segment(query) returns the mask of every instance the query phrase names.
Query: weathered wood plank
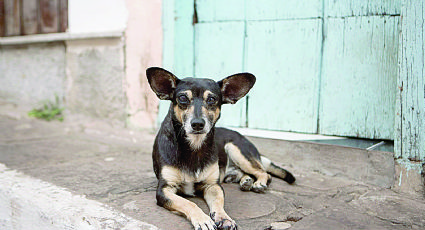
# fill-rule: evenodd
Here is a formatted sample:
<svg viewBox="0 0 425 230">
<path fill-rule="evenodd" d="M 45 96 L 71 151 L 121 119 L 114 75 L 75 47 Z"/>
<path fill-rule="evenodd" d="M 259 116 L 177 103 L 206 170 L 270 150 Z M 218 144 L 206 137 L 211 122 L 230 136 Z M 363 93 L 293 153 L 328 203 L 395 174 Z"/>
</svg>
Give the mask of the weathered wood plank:
<svg viewBox="0 0 425 230">
<path fill-rule="evenodd" d="M 402 0 L 402 7 L 401 36 L 399 50 L 399 74 L 397 84 L 398 88 L 397 93 L 397 103 L 395 131 L 395 153 L 397 158 L 404 158 L 412 160 L 425 160 L 425 68 L 424 63 L 425 31 L 424 27 L 425 11 L 425 3 L 421 0 Z"/>
<path fill-rule="evenodd" d="M 246 16 L 247 20 L 272 20 L 291 19 L 314 18 L 322 17 L 322 13 L 323 7 L 322 0 L 257 0 L 246 0 Z"/>
<path fill-rule="evenodd" d="M 248 125 L 251 128 L 291 131 L 310 133 L 315 133 L 317 126 L 318 96 L 320 65 L 320 58 L 322 34 L 322 19 L 309 19 L 307 20 L 290 20 L 276 21 L 248 22 L 247 28 L 246 55 L 246 70 L 257 76 L 257 81 L 249 99 L 248 114 Z"/>
<path fill-rule="evenodd" d="M 22 28 L 22 35 L 38 34 L 38 6 L 37 1 L 31 0 L 22 0 Z"/>
<path fill-rule="evenodd" d="M 194 72 L 193 66 L 194 62 L 194 28 L 193 24 L 194 8 L 194 0 L 185 1 L 181 1 L 175 0 L 175 28 L 179 28 L 174 31 L 174 59 L 173 68 L 176 75 L 180 77 L 184 77 L 193 76 Z"/>
<path fill-rule="evenodd" d="M 201 23 L 195 25 L 195 76 L 202 78 L 211 78 L 217 81 L 236 73 L 243 72 L 243 62 L 245 27 L 245 22 L 221 22 L 219 23 Z M 245 117 L 246 113 L 245 106 L 246 104 L 245 99 L 242 99 L 234 105 L 224 105 L 222 108 L 222 115 L 217 125 L 222 126 L 239 126 L 244 127 L 246 123 Z"/>
<path fill-rule="evenodd" d="M 68 27 L 68 0 L 59 0 L 59 19 L 60 23 L 59 28 L 59 32 L 66 32 Z"/>
<path fill-rule="evenodd" d="M 233 1 L 225 0 L 196 0 L 196 8 L 199 22 L 225 21 L 240 21 L 245 19 L 245 0 L 231 0 Z"/>
<path fill-rule="evenodd" d="M 59 23 L 58 0 L 39 0 L 40 14 L 40 32 L 43 33 L 52 33 L 59 32 Z"/>
<path fill-rule="evenodd" d="M 400 14 L 400 10 L 401 6 L 400 4 L 400 0 L 367 0 L 369 1 L 361 0 L 337 0 L 339 1 L 331 0 L 324 0 L 325 16 L 335 17 L 358 16 L 384 15 L 395 15 Z"/>
<path fill-rule="evenodd" d="M 21 21 L 20 20 L 20 8 L 21 8 L 19 0 L 4 0 L 5 8 L 5 36 L 16 36 L 21 34 L 20 25 Z"/>
<path fill-rule="evenodd" d="M 174 45 L 175 41 L 174 37 L 175 33 L 175 13 L 174 0 L 163 0 L 162 8 L 162 12 L 163 40 L 163 60 L 162 58 L 163 67 L 170 70 L 173 70 L 174 62 Z"/>
<path fill-rule="evenodd" d="M 3 36 L 5 36 L 5 4 L 4 0 L 0 0 L 0 37 Z"/>
<path fill-rule="evenodd" d="M 393 139 L 395 95 L 397 71 L 398 27 L 399 17 L 376 17 L 369 17 L 329 18 L 326 25 L 327 31 L 324 47 L 322 74 L 319 130 L 321 134 L 349 136 L 377 139 Z"/>
</svg>

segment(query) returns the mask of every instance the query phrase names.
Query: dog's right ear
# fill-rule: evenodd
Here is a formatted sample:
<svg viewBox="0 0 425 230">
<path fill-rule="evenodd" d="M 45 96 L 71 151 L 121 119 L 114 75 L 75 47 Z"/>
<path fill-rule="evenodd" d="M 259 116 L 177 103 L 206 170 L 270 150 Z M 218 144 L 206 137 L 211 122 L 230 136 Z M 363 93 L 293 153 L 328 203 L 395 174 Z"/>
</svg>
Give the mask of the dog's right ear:
<svg viewBox="0 0 425 230">
<path fill-rule="evenodd" d="M 166 100 L 170 100 L 173 98 L 174 90 L 175 90 L 177 85 L 180 80 L 174 75 L 166 70 L 163 69 L 158 67 L 151 67 L 146 70 L 146 75 L 149 83 L 153 91 L 155 92 L 159 99 Z"/>
</svg>

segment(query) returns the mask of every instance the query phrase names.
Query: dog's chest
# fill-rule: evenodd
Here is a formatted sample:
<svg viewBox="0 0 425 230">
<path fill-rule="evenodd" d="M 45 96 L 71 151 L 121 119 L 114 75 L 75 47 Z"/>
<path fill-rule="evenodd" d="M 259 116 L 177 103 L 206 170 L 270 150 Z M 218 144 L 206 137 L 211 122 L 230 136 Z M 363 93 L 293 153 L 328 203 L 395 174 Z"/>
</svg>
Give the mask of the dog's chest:
<svg viewBox="0 0 425 230">
<path fill-rule="evenodd" d="M 169 166 L 164 166 L 161 172 L 163 179 L 165 179 L 167 183 L 178 188 L 179 192 L 181 192 L 187 195 L 194 195 L 195 191 L 195 184 L 213 184 L 217 183 L 219 176 L 219 169 L 217 161 L 216 163 L 210 165 L 206 167 L 202 170 L 200 170 L 194 173 L 189 173 L 175 167 Z"/>
<path fill-rule="evenodd" d="M 201 182 L 206 178 L 200 177 L 200 173 L 198 170 L 193 176 L 189 174 L 185 173 L 182 174 L 183 178 L 181 182 L 180 188 L 180 192 L 181 192 L 187 195 L 194 196 L 195 190 L 195 184 Z"/>
</svg>

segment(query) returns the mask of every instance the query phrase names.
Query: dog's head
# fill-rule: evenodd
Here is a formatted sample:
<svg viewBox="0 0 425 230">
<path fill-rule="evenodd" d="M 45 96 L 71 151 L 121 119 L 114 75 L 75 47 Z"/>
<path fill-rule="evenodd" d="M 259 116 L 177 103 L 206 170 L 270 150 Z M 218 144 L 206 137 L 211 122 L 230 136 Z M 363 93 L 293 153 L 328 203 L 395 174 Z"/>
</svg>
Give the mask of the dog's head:
<svg viewBox="0 0 425 230">
<path fill-rule="evenodd" d="M 152 89 L 161 100 L 171 100 L 173 105 L 173 115 L 176 121 L 181 124 L 185 132 L 192 147 L 196 149 L 200 147 L 202 142 L 220 117 L 221 105 L 228 103 L 233 104 L 246 95 L 254 84 L 256 79 L 251 73 L 241 73 L 232 75 L 217 82 L 213 80 L 209 79 L 191 78 L 179 79 L 173 74 L 161 68 L 153 67 L 146 70 L 147 78 Z"/>
</svg>

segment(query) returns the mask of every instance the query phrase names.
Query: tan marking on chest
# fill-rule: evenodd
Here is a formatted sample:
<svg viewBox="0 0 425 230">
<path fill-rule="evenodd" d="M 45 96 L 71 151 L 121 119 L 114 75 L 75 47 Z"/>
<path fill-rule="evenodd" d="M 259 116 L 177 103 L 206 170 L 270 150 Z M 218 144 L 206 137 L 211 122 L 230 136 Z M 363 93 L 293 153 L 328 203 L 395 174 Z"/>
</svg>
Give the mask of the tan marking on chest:
<svg viewBox="0 0 425 230">
<path fill-rule="evenodd" d="M 171 186 L 176 187 L 180 191 L 188 195 L 193 195 L 195 191 L 194 188 L 194 184 L 197 183 L 214 184 L 218 182 L 219 176 L 219 170 L 218 161 L 206 167 L 205 169 L 196 173 L 188 173 L 181 170 L 175 167 L 171 166 L 164 166 L 161 171 L 162 178 Z"/>
</svg>

